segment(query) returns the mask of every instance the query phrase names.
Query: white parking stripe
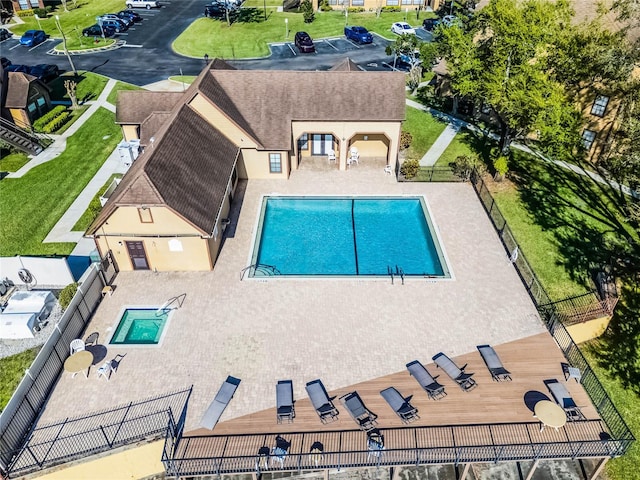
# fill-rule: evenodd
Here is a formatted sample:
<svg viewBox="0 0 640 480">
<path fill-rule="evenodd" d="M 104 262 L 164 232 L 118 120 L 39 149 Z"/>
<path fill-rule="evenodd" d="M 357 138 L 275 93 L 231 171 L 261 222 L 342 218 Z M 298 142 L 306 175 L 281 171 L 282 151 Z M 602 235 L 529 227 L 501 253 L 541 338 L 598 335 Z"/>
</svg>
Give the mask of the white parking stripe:
<svg viewBox="0 0 640 480">
<path fill-rule="evenodd" d="M 326 43 L 337 51 L 338 51 L 340 50 L 336 47 L 330 42 L 326 39 L 322 40 L 320 40 Z"/>
<path fill-rule="evenodd" d="M 10 50 L 12 50 L 22 45 L 19 43 L 16 44 L 16 45 L 10 48 Z"/>
<path fill-rule="evenodd" d="M 288 43 L 286 44 L 294 55 L 294 56 L 298 56 L 297 55 L 290 43 Z"/>
<path fill-rule="evenodd" d="M 363 48 L 359 44 L 350 39 L 345 39 L 353 45 L 358 48 Z"/>
</svg>

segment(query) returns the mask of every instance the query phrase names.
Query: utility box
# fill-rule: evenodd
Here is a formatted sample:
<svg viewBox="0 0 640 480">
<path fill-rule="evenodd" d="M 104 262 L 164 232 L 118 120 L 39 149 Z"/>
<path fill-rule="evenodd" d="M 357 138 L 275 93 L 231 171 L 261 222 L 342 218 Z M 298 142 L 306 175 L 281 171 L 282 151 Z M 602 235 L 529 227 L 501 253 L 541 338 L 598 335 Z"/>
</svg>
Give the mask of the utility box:
<svg viewBox="0 0 640 480">
<path fill-rule="evenodd" d="M 124 141 L 118 144 L 118 150 L 120 157 L 121 163 L 127 170 L 139 155 L 139 147 L 140 145 L 139 140 L 132 140 L 128 142 Z"/>
</svg>

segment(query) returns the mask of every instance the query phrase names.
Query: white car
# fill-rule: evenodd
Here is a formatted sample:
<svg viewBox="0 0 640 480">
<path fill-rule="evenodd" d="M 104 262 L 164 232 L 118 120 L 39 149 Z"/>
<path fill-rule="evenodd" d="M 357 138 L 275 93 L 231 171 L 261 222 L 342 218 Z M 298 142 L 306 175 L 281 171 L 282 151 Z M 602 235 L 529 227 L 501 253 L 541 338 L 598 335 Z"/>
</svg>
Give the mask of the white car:
<svg viewBox="0 0 640 480">
<path fill-rule="evenodd" d="M 445 27 L 449 27 L 455 25 L 460 25 L 461 23 L 459 19 L 456 16 L 452 15 L 447 15 L 442 18 L 442 23 Z"/>
<path fill-rule="evenodd" d="M 391 31 L 399 35 L 411 34 L 415 35 L 416 34 L 415 29 L 405 22 L 396 22 L 392 24 Z"/>
<path fill-rule="evenodd" d="M 136 8 L 144 8 L 148 9 L 155 8 L 160 8 L 160 3 L 156 0 L 126 0 L 125 4 L 127 9 Z"/>
</svg>

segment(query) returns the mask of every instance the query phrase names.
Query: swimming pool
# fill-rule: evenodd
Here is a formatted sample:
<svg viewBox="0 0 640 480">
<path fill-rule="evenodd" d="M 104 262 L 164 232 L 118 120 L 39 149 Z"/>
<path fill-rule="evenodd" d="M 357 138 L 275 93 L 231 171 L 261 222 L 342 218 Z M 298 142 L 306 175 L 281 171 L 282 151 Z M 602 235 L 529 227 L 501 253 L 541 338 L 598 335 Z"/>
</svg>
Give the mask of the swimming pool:
<svg viewBox="0 0 640 480">
<path fill-rule="evenodd" d="M 265 196 L 262 203 L 251 260 L 251 264 L 261 266 L 250 271 L 250 276 L 260 277 L 269 275 L 302 276 L 388 276 L 391 269 L 394 273 L 403 272 L 405 276 L 415 276 L 441 278 L 451 277 L 443 251 L 423 197 L 293 197 Z"/>
<path fill-rule="evenodd" d="M 135 308 L 131 307 L 124 309 L 114 333 L 109 342 L 110 345 L 158 345 L 162 338 L 166 326 L 168 322 L 171 310 L 167 309 L 148 307 Z"/>
</svg>

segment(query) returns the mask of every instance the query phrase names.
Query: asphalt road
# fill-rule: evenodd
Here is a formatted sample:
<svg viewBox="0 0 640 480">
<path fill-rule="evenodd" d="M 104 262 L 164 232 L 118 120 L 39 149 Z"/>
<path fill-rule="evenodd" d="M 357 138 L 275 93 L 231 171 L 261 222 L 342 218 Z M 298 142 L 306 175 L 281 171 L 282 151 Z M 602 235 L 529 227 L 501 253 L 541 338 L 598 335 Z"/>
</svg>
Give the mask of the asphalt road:
<svg viewBox="0 0 640 480">
<path fill-rule="evenodd" d="M 197 75 L 205 65 L 204 59 L 197 59 L 181 56 L 172 51 L 171 45 L 177 36 L 201 15 L 206 1 L 200 0 L 163 0 L 161 9 L 136 9 L 145 20 L 118 36 L 127 42 L 124 47 L 113 50 L 72 56 L 76 69 L 82 71 L 86 70 L 137 85 L 144 85 L 164 80 L 173 75 Z M 264 59 L 241 60 L 228 60 L 237 68 L 246 69 L 301 70 L 325 70 L 347 57 L 364 68 L 370 70 L 389 69 L 394 59 L 385 54 L 385 48 L 389 41 L 375 35 L 373 45 L 358 45 L 343 37 L 316 41 L 316 54 L 300 54 L 292 43 L 272 44 L 272 55 Z M 0 44 L 2 55 L 7 57 L 15 64 L 35 65 L 42 63 L 57 64 L 62 70 L 69 70 L 70 66 L 66 56 L 50 54 L 60 41 L 51 39 L 37 47 L 29 48 L 19 45 L 18 39 L 9 39 Z M 430 34 L 418 28 L 417 35 L 426 40 L 430 39 Z M 91 24 L 90 19 L 86 26 Z"/>
</svg>

